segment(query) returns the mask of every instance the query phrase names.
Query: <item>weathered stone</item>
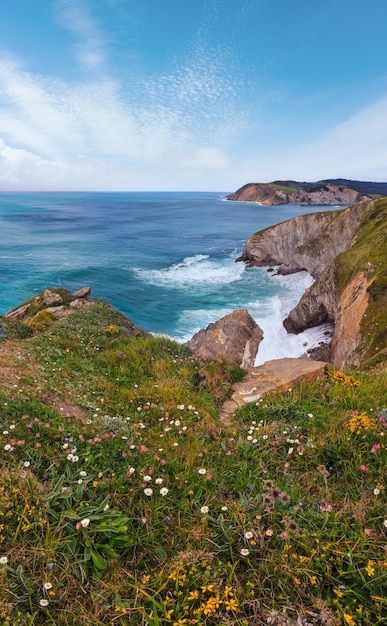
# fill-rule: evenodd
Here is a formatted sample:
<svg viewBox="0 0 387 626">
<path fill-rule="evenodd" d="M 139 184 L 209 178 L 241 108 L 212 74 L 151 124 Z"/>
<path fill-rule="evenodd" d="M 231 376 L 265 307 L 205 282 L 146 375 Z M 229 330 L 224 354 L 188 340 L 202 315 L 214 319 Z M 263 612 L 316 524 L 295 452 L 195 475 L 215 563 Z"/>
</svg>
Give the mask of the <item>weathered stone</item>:
<svg viewBox="0 0 387 626">
<path fill-rule="evenodd" d="M 63 301 L 62 297 L 57 293 L 49 289 L 47 289 L 43 291 L 43 297 L 45 304 L 49 306 L 54 304 L 57 303 L 62 303 Z"/>
<path fill-rule="evenodd" d="M 20 320 L 24 318 L 30 306 L 30 304 L 25 304 L 8 311 L 5 315 L 5 317 L 9 319 L 17 321 L 18 320 Z"/>
<path fill-rule="evenodd" d="M 76 299 L 71 301 L 70 303 L 70 307 L 73 308 L 79 308 L 90 305 L 93 303 L 85 298 L 78 298 Z"/>
<path fill-rule="evenodd" d="M 64 307 L 66 306 L 61 305 L 60 306 L 54 307 L 48 307 L 44 309 L 44 311 L 52 314 L 55 318 L 56 319 L 62 319 L 68 315 L 68 309 Z"/>
<path fill-rule="evenodd" d="M 72 297 L 75 299 L 86 298 L 90 295 L 91 291 L 91 288 L 86 286 L 84 287 L 73 293 L 72 292 Z"/>
<path fill-rule="evenodd" d="M 196 333 L 188 343 L 189 347 L 197 353 L 204 357 L 211 357 L 215 358 L 224 357 L 229 360 L 235 362 L 243 368 L 247 369 L 251 368 L 254 364 L 259 345 L 263 338 L 263 332 L 253 319 L 246 309 L 241 309 L 233 312 L 214 323 Z"/>
<path fill-rule="evenodd" d="M 249 403 L 257 403 L 267 394 L 273 392 L 283 392 L 291 389 L 294 385 L 306 380 L 311 382 L 324 374 L 326 367 L 326 363 L 310 359 L 306 357 L 302 358 L 286 358 L 268 361 L 261 365 L 250 370 L 244 380 L 233 385 L 233 394 L 230 400 L 226 401 L 221 409 L 220 416 L 221 420 L 226 422 L 230 420 L 237 409 L 242 407 Z"/>
</svg>

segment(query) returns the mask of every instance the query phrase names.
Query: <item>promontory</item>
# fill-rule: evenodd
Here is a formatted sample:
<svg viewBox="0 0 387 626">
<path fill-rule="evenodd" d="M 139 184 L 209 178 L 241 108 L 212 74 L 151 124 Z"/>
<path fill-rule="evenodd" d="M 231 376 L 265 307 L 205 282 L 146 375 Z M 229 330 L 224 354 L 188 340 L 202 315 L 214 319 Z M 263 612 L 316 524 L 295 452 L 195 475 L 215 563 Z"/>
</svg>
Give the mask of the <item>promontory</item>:
<svg viewBox="0 0 387 626">
<path fill-rule="evenodd" d="M 269 183 L 247 183 L 233 193 L 227 196 L 227 200 L 243 202 L 254 202 L 265 206 L 287 204 L 308 205 L 339 205 L 348 206 L 364 200 L 381 197 L 387 195 L 387 183 L 354 181 L 345 179 L 328 179 L 316 182 L 299 182 L 291 180 L 279 180 Z"/>
</svg>

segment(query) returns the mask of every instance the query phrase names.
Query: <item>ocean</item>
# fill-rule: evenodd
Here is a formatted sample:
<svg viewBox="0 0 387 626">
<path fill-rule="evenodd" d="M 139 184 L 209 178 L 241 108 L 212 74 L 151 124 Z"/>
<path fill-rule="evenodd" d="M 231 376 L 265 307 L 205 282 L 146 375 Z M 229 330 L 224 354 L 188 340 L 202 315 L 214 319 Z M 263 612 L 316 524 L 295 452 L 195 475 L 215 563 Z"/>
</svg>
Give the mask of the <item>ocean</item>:
<svg viewBox="0 0 387 626">
<path fill-rule="evenodd" d="M 325 338 L 326 326 L 309 330 L 297 336 L 287 334 L 281 323 L 313 280 L 309 274 L 302 272 L 289 276 L 277 276 L 263 268 L 248 268 L 242 263 L 235 262 L 249 236 L 257 231 L 299 215 L 324 210 L 329 207 L 305 207 L 290 205 L 266 207 L 250 203 L 230 202 L 225 199 L 226 193 L 193 192 L 65 193 L 0 193 L 0 315 L 46 288 L 62 286 L 72 292 L 86 285 L 92 288 L 92 297 L 107 300 L 126 315 L 138 326 L 155 333 L 169 336 L 180 341 L 186 341 L 197 331 L 235 309 L 246 308 L 264 331 L 264 339 L 260 347 L 256 363 L 285 356 L 299 356 Z"/>
</svg>

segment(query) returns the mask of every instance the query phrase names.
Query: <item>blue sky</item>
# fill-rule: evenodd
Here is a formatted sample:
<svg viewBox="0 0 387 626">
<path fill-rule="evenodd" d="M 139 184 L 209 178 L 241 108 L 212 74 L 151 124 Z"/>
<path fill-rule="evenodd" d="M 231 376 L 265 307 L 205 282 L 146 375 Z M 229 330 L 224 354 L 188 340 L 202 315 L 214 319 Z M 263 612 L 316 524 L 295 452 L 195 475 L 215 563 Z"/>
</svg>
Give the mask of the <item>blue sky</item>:
<svg viewBox="0 0 387 626">
<path fill-rule="evenodd" d="M 0 190 L 200 190 L 231 191 L 248 182 L 266 182 L 277 179 L 315 180 L 335 177 L 387 181 L 387 0 L 186 0 L 0 0 Z"/>
</svg>

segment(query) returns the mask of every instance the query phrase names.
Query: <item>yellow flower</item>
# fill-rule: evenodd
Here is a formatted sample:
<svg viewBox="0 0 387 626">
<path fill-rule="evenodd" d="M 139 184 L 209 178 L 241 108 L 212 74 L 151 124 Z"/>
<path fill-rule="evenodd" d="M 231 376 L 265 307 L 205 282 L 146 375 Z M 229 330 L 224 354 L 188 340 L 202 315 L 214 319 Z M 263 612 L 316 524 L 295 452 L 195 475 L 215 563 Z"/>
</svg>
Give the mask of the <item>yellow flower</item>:
<svg viewBox="0 0 387 626">
<path fill-rule="evenodd" d="M 344 595 L 342 591 L 338 589 L 333 589 L 333 592 L 337 595 L 335 596 L 342 597 L 344 596 L 342 595 Z"/>
<path fill-rule="evenodd" d="M 369 560 L 367 566 L 365 567 L 365 571 L 366 569 L 368 575 L 371 576 L 375 574 L 375 567 L 374 569 L 375 562 L 371 560 Z"/>
<path fill-rule="evenodd" d="M 310 579 L 311 586 L 312 584 L 313 586 L 317 584 L 317 578 L 316 576 L 311 576 Z"/>
<path fill-rule="evenodd" d="M 146 574 L 144 574 L 141 579 L 143 584 L 147 584 L 148 583 L 150 579 L 150 575 Z"/>
<path fill-rule="evenodd" d="M 237 602 L 235 599 L 236 598 L 228 598 L 225 604 L 226 611 L 238 611 L 239 609 Z"/>
<path fill-rule="evenodd" d="M 348 626 L 356 626 L 356 623 L 353 617 L 349 614 L 344 613 L 343 616 L 344 620 Z"/>
<path fill-rule="evenodd" d="M 188 601 L 192 601 L 198 599 L 199 597 L 199 593 L 196 589 L 195 591 L 191 591 L 188 596 Z"/>
</svg>

